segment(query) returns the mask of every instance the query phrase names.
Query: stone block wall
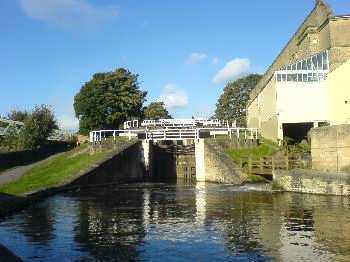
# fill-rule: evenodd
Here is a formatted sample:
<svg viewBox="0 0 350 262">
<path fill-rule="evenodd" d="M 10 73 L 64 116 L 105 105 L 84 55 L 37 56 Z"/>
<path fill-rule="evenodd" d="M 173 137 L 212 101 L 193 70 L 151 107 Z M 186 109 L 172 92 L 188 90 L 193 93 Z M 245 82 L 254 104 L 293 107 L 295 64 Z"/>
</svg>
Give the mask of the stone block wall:
<svg viewBox="0 0 350 262">
<path fill-rule="evenodd" d="M 246 180 L 247 176 L 234 162 L 229 156 L 225 154 L 223 146 L 216 142 L 209 139 L 201 139 L 196 142 L 195 154 L 196 156 L 196 175 L 197 181 L 221 183 L 234 184 L 241 184 Z"/>
<path fill-rule="evenodd" d="M 343 196 L 350 196 L 350 174 L 344 173 L 326 172 L 311 170 L 295 169 L 290 171 L 282 170 L 275 170 L 273 173 L 273 181 L 283 188 L 285 190 L 291 192 L 307 193 L 316 194 L 338 195 Z"/>
<path fill-rule="evenodd" d="M 311 137 L 311 143 L 312 165 L 313 169 L 323 171 L 345 171 L 350 172 L 350 125 L 339 125 L 337 126 L 333 126 L 316 128 L 312 129 L 310 133 Z"/>
</svg>

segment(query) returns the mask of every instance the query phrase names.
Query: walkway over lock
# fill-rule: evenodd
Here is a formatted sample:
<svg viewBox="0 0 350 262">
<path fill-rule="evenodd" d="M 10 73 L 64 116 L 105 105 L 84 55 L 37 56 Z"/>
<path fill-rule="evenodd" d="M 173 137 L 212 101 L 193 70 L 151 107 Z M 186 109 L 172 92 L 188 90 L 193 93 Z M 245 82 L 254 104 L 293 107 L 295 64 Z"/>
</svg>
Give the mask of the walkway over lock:
<svg viewBox="0 0 350 262">
<path fill-rule="evenodd" d="M 231 138 L 250 140 L 258 140 L 258 129 L 254 128 L 175 128 L 165 128 L 161 129 L 139 129 L 131 130 L 133 129 L 123 130 L 99 130 L 90 132 L 90 142 L 100 142 L 107 139 L 109 137 L 113 137 L 113 141 L 118 137 L 127 137 L 130 139 L 133 137 L 143 140 L 165 141 L 174 140 L 194 140 L 203 138 L 214 137 L 214 138 L 218 135 L 228 136 Z"/>
</svg>

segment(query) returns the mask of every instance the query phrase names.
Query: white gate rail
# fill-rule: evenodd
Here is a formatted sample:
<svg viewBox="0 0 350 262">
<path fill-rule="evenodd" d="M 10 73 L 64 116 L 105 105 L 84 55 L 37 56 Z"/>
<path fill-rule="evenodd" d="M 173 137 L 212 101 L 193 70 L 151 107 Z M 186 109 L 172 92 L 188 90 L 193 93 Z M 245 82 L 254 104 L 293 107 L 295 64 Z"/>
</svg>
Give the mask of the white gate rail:
<svg viewBox="0 0 350 262">
<path fill-rule="evenodd" d="M 100 142 L 103 140 L 107 140 L 108 137 L 113 137 L 113 141 L 118 137 L 128 137 L 130 141 L 130 139 L 139 135 L 141 139 L 152 140 L 178 140 L 195 139 L 199 139 L 201 133 L 205 133 L 210 136 L 214 137 L 221 135 L 229 136 L 232 139 L 236 138 L 238 140 L 242 139 L 249 140 L 255 140 L 259 139 L 258 129 L 254 128 L 191 128 L 179 128 L 175 129 L 169 128 L 165 128 L 163 129 L 142 129 L 130 130 L 132 129 L 124 130 L 99 130 L 90 132 L 90 142 Z"/>
</svg>

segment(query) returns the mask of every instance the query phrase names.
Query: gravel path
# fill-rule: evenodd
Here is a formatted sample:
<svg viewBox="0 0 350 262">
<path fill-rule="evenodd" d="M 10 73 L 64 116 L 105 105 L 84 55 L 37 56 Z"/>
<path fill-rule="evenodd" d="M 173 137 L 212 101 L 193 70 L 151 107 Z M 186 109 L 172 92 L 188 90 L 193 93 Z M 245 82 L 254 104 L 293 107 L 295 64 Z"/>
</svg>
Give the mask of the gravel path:
<svg viewBox="0 0 350 262">
<path fill-rule="evenodd" d="M 25 172 L 29 170 L 35 166 L 39 164 L 43 163 L 59 156 L 59 155 L 63 154 L 63 152 L 61 153 L 55 154 L 47 158 L 42 160 L 28 165 L 20 166 L 17 167 L 13 169 L 0 173 L 0 184 L 4 184 L 18 179 L 25 174 Z"/>
</svg>

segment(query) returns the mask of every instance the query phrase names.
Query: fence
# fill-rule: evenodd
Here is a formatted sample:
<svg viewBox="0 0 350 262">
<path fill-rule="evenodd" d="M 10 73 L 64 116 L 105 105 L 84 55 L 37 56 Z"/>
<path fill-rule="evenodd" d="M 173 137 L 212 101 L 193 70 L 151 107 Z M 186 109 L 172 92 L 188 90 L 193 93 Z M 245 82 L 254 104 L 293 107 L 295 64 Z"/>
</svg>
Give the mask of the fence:
<svg viewBox="0 0 350 262">
<path fill-rule="evenodd" d="M 252 158 L 240 159 L 240 164 L 239 162 L 241 168 L 246 168 L 249 175 L 255 174 L 256 175 L 272 175 L 274 170 L 289 170 L 298 168 L 307 169 L 311 169 L 311 160 L 306 160 L 299 157 L 298 158 L 285 156 L 281 158 L 271 157 L 265 157 L 258 160 L 253 160 Z"/>
</svg>

